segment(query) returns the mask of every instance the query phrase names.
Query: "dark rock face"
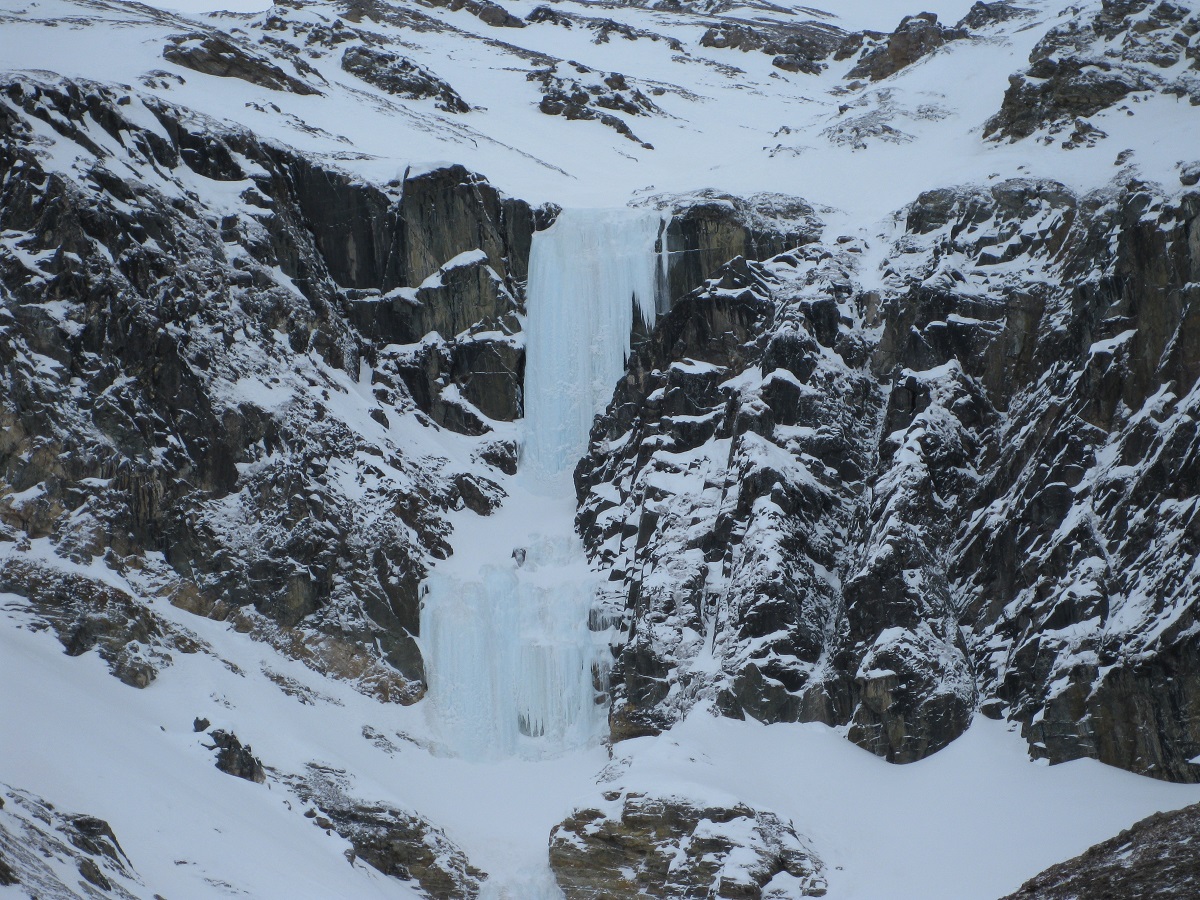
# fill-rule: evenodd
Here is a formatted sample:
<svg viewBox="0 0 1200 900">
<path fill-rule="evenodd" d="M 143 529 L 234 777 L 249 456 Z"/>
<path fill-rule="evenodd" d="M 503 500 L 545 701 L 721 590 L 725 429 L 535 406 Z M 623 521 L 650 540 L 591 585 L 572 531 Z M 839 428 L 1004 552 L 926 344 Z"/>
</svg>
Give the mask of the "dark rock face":
<svg viewBox="0 0 1200 900">
<path fill-rule="evenodd" d="M 385 874 L 413 884 L 423 895 L 438 900 L 474 900 L 478 895 L 486 874 L 470 864 L 464 852 L 448 838 L 443 831 L 421 815 L 385 804 L 362 801 L 348 794 L 345 772 L 311 764 L 305 776 L 285 778 L 302 799 L 314 805 L 306 813 L 318 827 L 334 831 L 353 845 L 352 863 L 356 856 Z"/>
<path fill-rule="evenodd" d="M 243 745 L 236 735 L 222 730 L 214 730 L 210 736 L 214 742 L 213 749 L 218 750 L 215 766 L 224 773 L 260 784 L 266 782 L 266 773 L 260 760 L 254 756 L 250 745 Z"/>
<path fill-rule="evenodd" d="M 346 48 L 341 60 L 341 67 L 346 71 L 391 94 L 411 99 L 433 98 L 438 100 L 437 107 L 448 112 L 464 113 L 469 111 L 470 107 L 449 84 L 430 71 L 410 60 L 392 53 L 360 46 Z"/>
<path fill-rule="evenodd" d="M 1026 72 L 1012 76 L 1000 110 L 985 126 L 985 135 L 1016 140 L 1041 132 L 1047 144 L 1068 128 L 1085 129 L 1084 139 L 1069 137 L 1062 145 L 1067 148 L 1086 139 L 1086 125 L 1079 121 L 1116 105 L 1135 92 L 1150 91 L 1187 96 L 1192 105 L 1200 104 L 1200 54 L 1192 45 L 1192 37 L 1200 28 L 1200 14 L 1182 5 L 1146 0 L 1105 0 L 1098 12 L 1085 12 L 1047 33 L 1032 50 Z"/>
<path fill-rule="evenodd" d="M 882 80 L 909 66 L 950 42 L 968 37 L 967 31 L 960 27 L 949 28 L 939 23 L 935 13 L 922 13 L 902 19 L 894 32 L 887 34 L 870 32 L 850 36 L 837 51 L 836 58 L 845 59 L 857 56 L 857 62 L 846 76 L 851 79 Z"/>
<path fill-rule="evenodd" d="M 849 687 L 804 699 L 833 623 L 836 587 L 826 573 L 836 569 L 868 463 L 869 418 L 841 398 L 853 397 L 868 410 L 880 402 L 866 377 L 825 347 L 840 349 L 861 366 L 865 350 L 840 330 L 850 289 L 847 272 L 815 244 L 764 265 L 734 261 L 707 287 L 677 305 L 635 351 L 609 411 L 593 431 L 593 449 L 575 471 L 582 504 L 578 521 L 586 543 L 610 569 L 614 605 L 625 608 L 622 627 L 629 629 L 614 670 L 613 735 L 619 738 L 656 730 L 671 721 L 674 709 L 705 690 L 707 677 L 691 672 L 691 660 L 707 651 L 726 661 L 718 702 L 729 715 L 751 714 L 766 721 L 849 715 Z M 775 303 L 771 294 L 783 284 L 779 272 L 808 271 L 812 286 L 789 304 Z"/>
<path fill-rule="evenodd" d="M 160 669 L 172 663 L 171 652 L 194 653 L 207 648 L 203 642 L 164 621 L 152 611 L 125 592 L 97 580 L 66 574 L 45 564 L 10 558 L 0 563 L 0 592 L 13 593 L 28 598 L 35 616 L 52 627 L 69 656 L 79 656 L 95 648 L 114 676 L 132 687 L 145 688 L 154 680 Z"/>
<path fill-rule="evenodd" d="M 1193 805 L 1174 812 L 1157 813 L 1137 823 L 1113 838 L 1090 848 L 1078 857 L 1052 867 L 1026 882 L 1020 889 L 1002 900 L 1072 900 L 1079 898 L 1153 897 L 1174 900 L 1195 897 L 1200 890 L 1200 863 L 1190 848 L 1200 829 L 1200 805 Z"/>
<path fill-rule="evenodd" d="M 98 559 L 131 584 L 130 595 L 163 595 L 192 612 L 231 621 L 324 672 L 352 679 L 376 695 L 409 703 L 421 695 L 422 666 L 415 644 L 417 586 L 429 559 L 447 554 L 445 514 L 466 504 L 483 510 L 495 504 L 499 490 L 476 475 L 448 470 L 435 451 L 419 460 L 398 449 L 389 429 L 406 416 L 416 434 L 437 423 L 481 434 L 490 414 L 510 418 L 519 411 L 523 350 L 515 319 L 535 216 L 462 167 L 439 168 L 381 190 L 153 98 L 135 99 L 162 129 L 144 129 L 126 113 L 131 98 L 98 85 L 14 78 L 0 88 L 0 230 L 22 253 L 0 252 L 0 370 L 0 531 L 6 541 L 47 541 L 64 568 Z M 103 610 L 85 618 L 95 631 L 64 638 L 74 647 L 97 645 L 111 662 L 136 642 L 138 665 L 121 677 L 146 684 L 162 658 L 151 623 L 127 609 L 128 629 Z M 90 162 L 72 181 L 44 171 L 34 147 L 32 120 L 39 119 Z M 213 210 L 181 184 L 195 174 L 220 182 L 244 182 L 234 213 Z M 53 588 L 34 603 L 79 613 L 79 604 L 109 594 Z M 411 287 L 414 296 L 387 315 L 366 315 L 363 306 L 385 307 Z M 423 352 L 438 360 L 422 368 L 403 361 Z M 103 609 L 124 609 L 123 600 L 108 598 Z M 350 390 L 368 372 L 367 391 Z M 447 330 L 427 340 L 423 328 Z"/>
<path fill-rule="evenodd" d="M 1197 379 L 1197 196 L 1170 202 L 1136 181 L 1082 198 L 1051 182 L 1011 181 L 989 189 L 930 191 L 913 204 L 888 256 L 883 294 L 856 287 L 856 243 L 810 244 L 762 263 L 736 261 L 666 315 L 636 352 L 576 474 L 584 544 L 610 575 L 609 615 L 621 628 L 613 685 L 612 728 L 616 739 L 659 730 L 700 699 L 731 715 L 848 724 L 850 739 L 892 761 L 918 760 L 961 734 L 978 704 L 1021 723 L 1034 753 L 1057 761 L 1085 756 L 1162 778 L 1195 781 L 1200 742 L 1194 613 L 1200 590 L 1192 565 L 1198 549 L 1195 512 Z"/>
<path fill-rule="evenodd" d="M 493 27 L 518 28 L 525 27 L 526 22 L 520 18 L 513 15 L 501 5 L 490 0 L 422 0 L 429 5 L 444 8 L 454 11 L 465 9 L 485 23 Z"/>
<path fill-rule="evenodd" d="M 596 44 L 608 43 L 613 36 L 632 41 L 646 39 L 654 42 L 663 41 L 675 52 L 684 52 L 684 44 L 675 38 L 632 26 L 609 18 L 583 16 L 549 6 L 538 6 L 525 17 L 530 24 L 548 24 L 568 29 L 579 26 L 593 32 L 592 42 Z"/>
<path fill-rule="evenodd" d="M 687 195 L 660 195 L 650 199 L 651 203 L 670 215 L 665 237 L 668 257 L 668 274 L 664 307 L 686 296 L 727 262 L 737 257 L 760 261 L 815 239 L 821 229 L 821 223 L 811 206 L 800 199 L 784 195 L 760 194 L 745 198 L 706 190 Z"/>
<path fill-rule="evenodd" d="M 652 797 L 635 793 L 611 792 L 597 808 L 579 809 L 550 832 L 550 865 L 567 900 L 622 900 L 640 897 L 677 898 L 713 897 L 752 900 L 822 896 L 827 892 L 822 863 L 788 823 L 769 813 L 741 805 L 730 807 L 705 806 L 677 797 Z"/>
<path fill-rule="evenodd" d="M 621 73 L 600 73 L 578 63 L 567 63 L 576 74 L 563 76 L 559 74 L 560 63 L 548 68 L 536 70 L 527 75 L 528 80 L 539 82 L 543 97 L 538 108 L 546 115 L 562 116 L 570 120 L 596 120 L 647 149 L 654 149 L 635 135 L 625 121 L 614 113 L 619 112 L 629 115 L 658 115 L 662 112 L 642 91 L 630 85 Z M 591 77 L 591 83 L 587 83 L 578 76 Z"/>
<path fill-rule="evenodd" d="M 0 784 L 0 887 L 19 885 L 28 897 L 66 898 L 106 896 L 129 900 L 135 896 L 144 896 L 144 887 L 108 823 L 90 815 L 66 813 L 26 791 Z M 74 870 L 82 882 L 73 879 L 63 880 L 64 872 Z"/>
<path fill-rule="evenodd" d="M 163 49 L 163 58 L 167 61 L 206 75 L 237 78 L 268 89 L 307 95 L 320 93 L 318 89 L 296 77 L 289 75 L 269 60 L 233 42 L 226 35 L 194 33 L 173 37 L 170 44 Z"/>
<path fill-rule="evenodd" d="M 700 45 L 720 49 L 735 49 L 745 52 L 757 51 L 773 56 L 773 65 L 786 71 L 817 74 L 826 67 L 825 61 L 843 44 L 847 37 L 846 32 L 834 26 L 817 22 L 804 22 L 793 25 L 777 25 L 757 24 L 753 27 L 724 23 L 713 25 L 701 36 Z"/>
<path fill-rule="evenodd" d="M 970 10 L 957 24 L 957 28 L 972 31 L 981 31 L 993 25 L 1014 19 L 1029 16 L 1033 10 L 1017 5 L 1007 0 L 999 0 L 989 3 L 982 0 L 976 0 Z"/>
</svg>

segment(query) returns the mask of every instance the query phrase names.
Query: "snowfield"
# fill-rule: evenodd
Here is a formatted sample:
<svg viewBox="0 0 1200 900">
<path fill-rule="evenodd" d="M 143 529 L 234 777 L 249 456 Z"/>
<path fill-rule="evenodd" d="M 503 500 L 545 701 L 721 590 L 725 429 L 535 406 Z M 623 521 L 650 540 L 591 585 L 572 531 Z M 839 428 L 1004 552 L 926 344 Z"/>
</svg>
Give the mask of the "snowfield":
<svg viewBox="0 0 1200 900">
<path fill-rule="evenodd" d="M 597 745 L 552 759 L 470 762 L 440 753 L 423 707 L 382 706 L 215 622 L 192 617 L 159 600 L 154 609 L 221 650 L 221 659 L 205 653 L 183 655 L 148 688 L 137 692 L 109 676 L 95 654 L 67 660 L 54 636 L 27 628 L 20 599 L 4 596 L 0 659 L 6 739 L 0 745 L 3 778 L 69 811 L 87 812 L 108 820 L 141 880 L 140 896 L 295 898 L 420 896 L 362 863 L 346 863 L 347 842 L 316 827 L 280 777 L 315 763 L 346 771 L 357 795 L 419 810 L 442 827 L 491 878 L 486 897 L 556 897 L 544 854 L 549 830 L 576 807 L 597 803 L 602 789 L 648 790 L 704 800 L 734 797 L 791 819 L 826 863 L 830 897 L 842 900 L 994 900 L 1048 865 L 1069 857 L 1153 812 L 1200 801 L 1200 787 L 1166 784 L 1084 760 L 1050 767 L 1029 762 L 1023 741 L 1000 724 L 979 717 L 964 737 L 924 762 L 891 766 L 821 725 L 762 725 L 717 718 L 700 709 L 670 733 L 621 743 L 611 752 Z M 268 784 L 258 785 L 218 772 L 206 735 L 192 731 L 195 716 L 238 734 L 268 766 Z"/>
</svg>

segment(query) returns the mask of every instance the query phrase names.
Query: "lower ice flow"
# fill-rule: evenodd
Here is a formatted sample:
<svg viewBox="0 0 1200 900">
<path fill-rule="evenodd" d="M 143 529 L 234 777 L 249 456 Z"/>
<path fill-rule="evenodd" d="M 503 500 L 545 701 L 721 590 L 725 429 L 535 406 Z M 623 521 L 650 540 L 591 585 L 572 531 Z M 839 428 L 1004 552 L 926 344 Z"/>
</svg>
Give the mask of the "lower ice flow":
<svg viewBox="0 0 1200 900">
<path fill-rule="evenodd" d="M 541 757 L 593 742 L 604 733 L 606 711 L 603 699 L 609 659 L 606 636 L 589 628 L 597 582 L 574 529 L 573 467 L 586 449 L 593 417 L 606 406 L 623 372 L 636 310 L 644 322 L 653 323 L 661 259 L 654 249 L 662 224 L 658 213 L 639 210 L 563 210 L 551 228 L 533 235 L 527 288 L 525 414 L 519 470 L 503 508 L 479 525 L 494 530 L 478 547 L 460 543 L 458 554 L 469 554 L 479 565 L 436 567 L 426 581 L 419 626 L 428 682 L 427 707 L 444 750 L 466 758 Z"/>
</svg>

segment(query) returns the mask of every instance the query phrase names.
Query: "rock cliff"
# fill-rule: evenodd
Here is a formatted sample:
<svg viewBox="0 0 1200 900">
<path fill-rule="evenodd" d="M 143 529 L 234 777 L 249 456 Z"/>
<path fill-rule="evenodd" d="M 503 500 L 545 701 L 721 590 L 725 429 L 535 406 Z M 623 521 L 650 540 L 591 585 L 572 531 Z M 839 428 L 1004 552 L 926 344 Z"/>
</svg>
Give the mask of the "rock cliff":
<svg viewBox="0 0 1200 900">
<path fill-rule="evenodd" d="M 1022 181 L 925 193 L 906 209 L 883 259 L 883 290 L 861 288 L 863 245 L 814 242 L 759 263 L 736 260 L 674 308 L 638 348 L 577 472 L 581 529 L 594 560 L 610 572 L 610 614 L 621 621 L 612 717 L 614 737 L 654 732 L 704 697 L 729 715 L 849 725 L 849 739 L 895 762 L 919 759 L 957 737 L 976 709 L 1020 721 L 1034 753 L 1056 761 L 1085 756 L 1171 780 L 1195 780 L 1194 644 L 1197 361 L 1195 355 L 1198 200 L 1192 193 L 1172 199 L 1133 179 L 1082 197 L 1052 182 Z"/>
<path fill-rule="evenodd" d="M 112 588 L 91 589 L 53 574 L 55 557 L 85 565 L 94 560 L 192 612 L 236 622 L 330 673 L 350 678 L 381 697 L 411 703 L 422 691 L 422 665 L 414 643 L 419 584 L 429 560 L 447 554 L 445 514 L 466 504 L 486 514 L 500 494 L 481 468 L 455 471 L 430 446 L 424 454 L 407 449 L 410 436 L 445 428 L 476 436 L 519 414 L 523 352 L 517 317 L 534 213 L 459 166 L 449 166 L 376 187 L 181 108 L 92 83 L 18 76 L 3 85 L 0 220 L 4 235 L 1 363 L 6 387 L 0 402 L 3 535 L 41 561 L 0 563 L 4 589 L 27 596 L 52 619 L 68 612 L 64 644 L 77 653 L 101 641 L 111 659 L 123 659 L 132 640 L 149 652 L 161 642 L 150 613 Z M 77 155 L 75 178 L 45 171 L 35 148 L 52 138 Z M 122 678 L 144 686 L 154 677 L 154 664 L 113 662 Z M 112 627 L 92 624 L 116 603 L 130 608 Z M 202 196 L 191 187 L 197 178 L 214 189 Z"/>
</svg>

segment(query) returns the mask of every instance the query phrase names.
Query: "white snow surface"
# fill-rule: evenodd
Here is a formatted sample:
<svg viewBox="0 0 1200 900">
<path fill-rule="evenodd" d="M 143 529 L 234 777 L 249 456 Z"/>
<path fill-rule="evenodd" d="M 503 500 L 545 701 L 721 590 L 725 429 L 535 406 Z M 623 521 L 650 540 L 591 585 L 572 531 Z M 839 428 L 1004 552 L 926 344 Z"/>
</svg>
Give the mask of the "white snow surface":
<svg viewBox="0 0 1200 900">
<path fill-rule="evenodd" d="M 434 21 L 428 31 L 365 18 L 355 26 L 392 41 L 405 55 L 446 79 L 473 109 L 457 116 L 438 109 L 432 100 L 395 98 L 341 70 L 339 55 L 265 23 L 273 15 L 306 27 L 331 25 L 340 11 L 332 4 L 175 18 L 149 8 L 104 0 L 0 0 L 0 68 L 38 70 L 130 86 L 132 94 L 154 94 L 321 157 L 378 183 L 453 160 L 479 172 L 510 195 L 572 207 L 614 207 L 655 195 L 715 189 L 743 196 L 770 189 L 832 209 L 827 222 L 854 232 L 873 226 L 925 189 L 1021 176 L 1054 178 L 1080 191 L 1095 188 L 1117 175 L 1113 160 L 1124 150 L 1127 172 L 1149 180 L 1176 184 L 1176 166 L 1200 141 L 1200 120 L 1184 98 L 1147 94 L 1090 118 L 1108 137 L 1091 146 L 1065 150 L 1059 140 L 984 141 L 981 126 L 999 107 L 1010 73 L 1026 68 L 1030 49 L 1048 28 L 1100 5 L 1094 0 L 1079 7 L 1066 0 L 1030 0 L 1031 15 L 985 29 L 970 39 L 954 41 L 889 78 L 850 90 L 845 77 L 854 60 L 833 61 L 818 75 L 783 72 L 767 54 L 700 46 L 711 16 L 661 12 L 638 5 L 556 2 L 556 12 L 609 18 L 675 41 L 613 37 L 598 43 L 593 28 L 539 23 L 522 28 L 492 28 L 468 11 L 397 3 Z M 208 77 L 169 63 L 160 56 L 166 37 L 200 27 L 224 29 L 257 50 L 260 35 L 288 43 L 319 75 L 305 77 L 322 93 L 306 96 L 265 89 L 237 79 Z M 539 112 L 537 82 L 526 77 L 555 64 L 558 76 L 591 84 L 616 71 L 649 97 L 662 114 L 620 116 L 650 149 L 595 120 L 573 121 Z M 885 0 L 858 0 L 821 10 L 798 4 L 735 7 L 725 19 L 785 23 L 817 20 L 844 28 L 891 31 L 904 15 L 920 10 Z M 870 120 L 889 125 L 888 136 L 848 142 L 838 138 L 848 124 Z M 970 7 L 969 0 L 923 3 L 950 25 Z M 539 4 L 534 0 L 511 0 L 504 8 L 522 18 Z M 140 81 L 151 70 L 183 75 L 183 81 Z"/>
<path fill-rule="evenodd" d="M 435 737 L 420 707 L 378 704 L 342 682 L 328 681 L 259 642 L 156 600 L 155 612 L 220 649 L 220 655 L 182 655 L 148 688 L 136 691 L 111 677 L 95 653 L 68 660 L 51 632 L 30 628 L 23 598 L 0 596 L 0 712 L 6 725 L 0 756 L 2 777 L 70 812 L 85 812 L 108 820 L 147 890 L 175 899 L 234 895 L 262 898 L 415 897 L 404 885 L 342 855 L 348 845 L 302 816 L 304 806 L 279 779 L 315 762 L 348 772 L 357 796 L 419 810 L 443 828 L 491 878 L 490 896 L 533 899 L 556 896 L 544 861 L 548 831 L 576 806 L 599 802 L 599 792 L 617 787 L 723 802 L 733 797 L 790 818 L 826 862 L 831 900 L 993 900 L 1045 866 L 1077 853 L 1147 814 L 1200 801 L 1200 787 L 1161 783 L 1085 760 L 1049 767 L 1029 762 L 1024 741 L 1001 724 L 980 718 L 959 741 L 924 762 L 898 767 L 881 761 L 822 725 L 763 725 L 714 717 L 700 708 L 667 734 L 617 744 L 613 755 L 595 745 L 550 759 L 471 761 L 431 752 Z M 269 767 L 268 785 L 258 785 L 222 774 L 191 723 L 196 715 L 237 733 Z M 308 689 L 317 702 L 305 703 L 270 679 L 283 676 Z M 0 888 L 0 896 L 20 896 L 19 888 Z"/>
</svg>

